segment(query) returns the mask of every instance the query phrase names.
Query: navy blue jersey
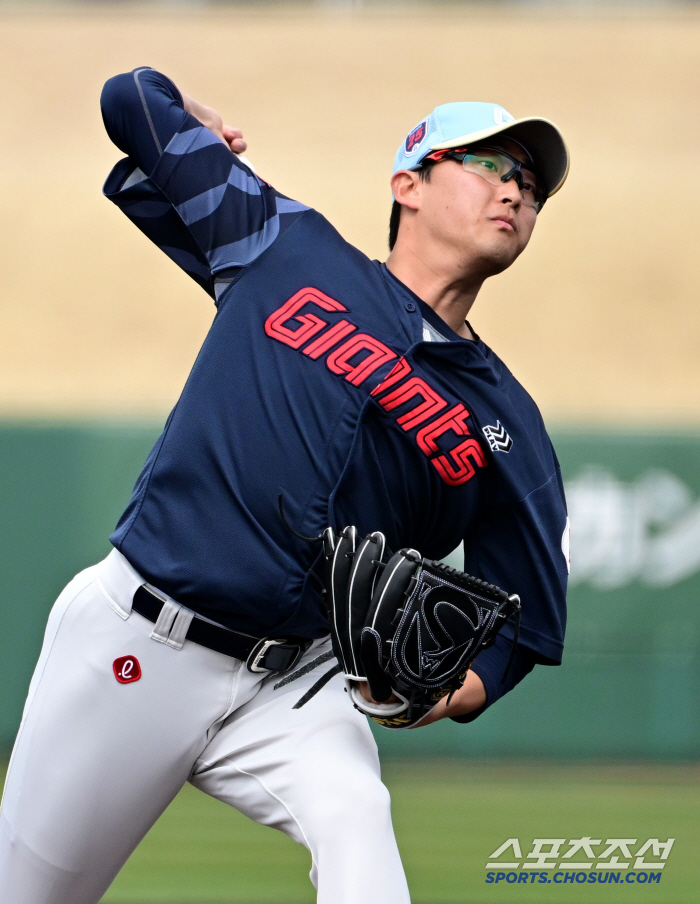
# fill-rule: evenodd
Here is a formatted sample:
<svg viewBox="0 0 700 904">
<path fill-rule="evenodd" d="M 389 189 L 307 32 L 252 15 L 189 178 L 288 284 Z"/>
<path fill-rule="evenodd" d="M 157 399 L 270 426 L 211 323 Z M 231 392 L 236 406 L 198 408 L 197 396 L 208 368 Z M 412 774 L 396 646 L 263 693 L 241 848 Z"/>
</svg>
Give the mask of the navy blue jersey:
<svg viewBox="0 0 700 904">
<path fill-rule="evenodd" d="M 216 299 L 217 313 L 181 396 L 149 458 L 111 540 L 143 576 L 179 602 L 252 634 L 322 636 L 329 631 L 315 573 L 321 550 L 292 534 L 278 513 L 278 496 L 283 495 L 288 521 L 308 537 L 353 522 L 362 533 L 382 529 L 391 548 L 416 547 L 427 557 L 442 558 L 464 540 L 465 570 L 522 596 L 521 642 L 539 662 L 559 663 L 563 647 L 567 564 L 562 548 L 566 511 L 558 463 L 536 405 L 496 355 L 482 342 L 462 339 L 382 265 L 348 244 L 320 214 L 276 192 L 183 108 L 180 94 L 168 78 L 145 68 L 110 80 L 103 91 L 103 114 L 110 136 L 128 156 L 110 174 L 104 191 L 132 221 Z"/>
</svg>

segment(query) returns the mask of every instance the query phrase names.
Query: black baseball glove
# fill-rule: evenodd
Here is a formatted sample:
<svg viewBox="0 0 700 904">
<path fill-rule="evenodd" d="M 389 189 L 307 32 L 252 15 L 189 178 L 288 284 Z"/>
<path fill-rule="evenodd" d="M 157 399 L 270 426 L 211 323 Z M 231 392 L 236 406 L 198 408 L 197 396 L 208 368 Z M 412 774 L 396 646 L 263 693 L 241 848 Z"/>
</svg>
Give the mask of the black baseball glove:
<svg viewBox="0 0 700 904">
<path fill-rule="evenodd" d="M 508 619 L 520 613 L 520 597 L 439 562 L 425 559 L 415 550 L 403 549 L 390 557 L 383 533 L 375 532 L 361 540 L 355 527 L 347 527 L 337 535 L 329 527 L 324 534 L 324 549 L 327 565 L 327 598 L 333 646 L 346 680 L 347 688 L 355 707 L 387 728 L 409 728 L 426 715 L 442 697 L 450 695 L 463 684 L 470 665 L 481 650 L 490 645 Z M 375 704 L 364 700 L 357 683 L 367 680 Z"/>
</svg>

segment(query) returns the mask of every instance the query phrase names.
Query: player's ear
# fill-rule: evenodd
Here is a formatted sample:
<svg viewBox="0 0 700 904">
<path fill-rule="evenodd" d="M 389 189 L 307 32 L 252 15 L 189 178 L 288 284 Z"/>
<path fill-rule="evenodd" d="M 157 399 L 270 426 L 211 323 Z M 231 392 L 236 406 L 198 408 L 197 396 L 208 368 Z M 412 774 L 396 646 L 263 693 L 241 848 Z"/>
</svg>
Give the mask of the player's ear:
<svg viewBox="0 0 700 904">
<path fill-rule="evenodd" d="M 420 208 L 421 204 L 421 193 L 420 189 L 421 181 L 417 172 L 409 170 L 400 170 L 393 174 L 391 181 L 392 190 L 396 201 L 403 206 L 416 210 Z"/>
</svg>

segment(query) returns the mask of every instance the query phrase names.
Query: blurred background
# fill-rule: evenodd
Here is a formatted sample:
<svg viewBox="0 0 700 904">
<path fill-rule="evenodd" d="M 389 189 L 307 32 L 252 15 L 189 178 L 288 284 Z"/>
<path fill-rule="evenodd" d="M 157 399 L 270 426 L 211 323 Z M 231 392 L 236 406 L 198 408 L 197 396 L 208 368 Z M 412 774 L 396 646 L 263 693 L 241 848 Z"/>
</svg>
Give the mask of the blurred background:
<svg viewBox="0 0 700 904">
<path fill-rule="evenodd" d="M 564 471 L 572 525 L 570 622 L 563 666 L 542 668 L 473 725 L 440 724 L 422 732 L 376 732 L 414 898 L 418 904 L 457 902 L 651 900 L 674 904 L 697 900 L 700 727 L 700 253 L 700 120 L 697 113 L 700 9 L 695 3 L 422 2 L 183 3 L 0 3 L 0 71 L 3 85 L 0 148 L 0 753 L 9 754 L 48 612 L 67 579 L 108 552 L 107 538 L 183 384 L 215 311 L 208 297 L 101 197 L 101 184 L 119 155 L 103 131 L 97 102 L 103 82 L 114 73 L 150 64 L 245 131 L 255 168 L 282 192 L 317 208 L 370 258 L 385 258 L 393 154 L 406 133 L 438 103 L 470 98 L 499 102 L 516 116 L 541 115 L 558 123 L 572 150 L 572 172 L 563 190 L 546 205 L 527 254 L 481 293 L 471 322 L 539 402 Z M 307 854 L 186 788 L 128 864 L 106 901 L 310 903 Z M 491 886 L 484 884 L 484 862 L 505 839 L 577 835 L 677 838 L 660 886 L 642 888 Z"/>
</svg>

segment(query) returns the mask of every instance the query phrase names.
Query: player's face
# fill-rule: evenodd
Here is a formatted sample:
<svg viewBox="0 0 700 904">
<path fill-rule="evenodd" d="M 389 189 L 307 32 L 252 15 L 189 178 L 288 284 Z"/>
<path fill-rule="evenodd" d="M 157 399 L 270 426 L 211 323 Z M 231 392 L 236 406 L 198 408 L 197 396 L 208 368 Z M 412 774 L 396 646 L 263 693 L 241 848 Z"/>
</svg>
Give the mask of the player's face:
<svg viewBox="0 0 700 904">
<path fill-rule="evenodd" d="M 472 172 L 466 171 L 459 161 L 447 159 L 433 166 L 428 182 L 423 183 L 420 215 L 431 234 L 452 255 L 463 256 L 470 271 L 476 270 L 485 277 L 500 272 L 510 266 L 527 245 L 535 225 L 537 214 L 534 208 L 523 201 L 523 197 L 515 179 L 495 184 Z M 519 145 L 505 138 L 488 140 L 489 148 L 499 148 L 522 162 L 527 162 L 527 155 Z"/>
</svg>

